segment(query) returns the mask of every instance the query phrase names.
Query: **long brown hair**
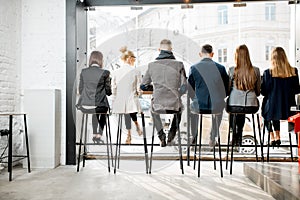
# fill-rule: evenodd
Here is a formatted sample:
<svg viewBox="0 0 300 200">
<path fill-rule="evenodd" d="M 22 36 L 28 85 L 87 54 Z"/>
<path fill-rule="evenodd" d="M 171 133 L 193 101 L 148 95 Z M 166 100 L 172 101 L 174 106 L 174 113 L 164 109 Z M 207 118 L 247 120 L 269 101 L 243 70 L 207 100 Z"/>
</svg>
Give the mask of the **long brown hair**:
<svg viewBox="0 0 300 200">
<path fill-rule="evenodd" d="M 273 49 L 271 53 L 271 65 L 270 72 L 272 76 L 273 77 L 277 77 L 284 78 L 294 76 L 296 76 L 295 72 L 295 68 L 292 67 L 288 61 L 287 57 L 283 48 L 281 47 L 277 47 Z"/>
<path fill-rule="evenodd" d="M 103 54 L 101 52 L 97 51 L 93 51 L 90 56 L 89 61 L 89 66 L 94 65 L 92 64 L 96 64 L 100 66 L 101 67 L 102 67 L 103 61 Z"/>
<path fill-rule="evenodd" d="M 236 66 L 234 70 L 234 77 L 235 85 L 237 89 L 245 91 L 247 90 L 251 90 L 255 89 L 256 77 L 254 69 L 251 62 L 249 53 L 248 49 L 246 45 L 241 45 L 236 48 L 235 56 L 235 60 Z"/>
</svg>

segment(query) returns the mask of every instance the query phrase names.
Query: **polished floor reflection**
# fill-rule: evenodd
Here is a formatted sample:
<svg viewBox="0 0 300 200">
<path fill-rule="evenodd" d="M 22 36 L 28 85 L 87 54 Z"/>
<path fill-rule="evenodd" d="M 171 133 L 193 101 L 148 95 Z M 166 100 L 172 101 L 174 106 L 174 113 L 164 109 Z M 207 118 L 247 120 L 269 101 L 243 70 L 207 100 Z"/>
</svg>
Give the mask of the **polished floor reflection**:
<svg viewBox="0 0 300 200">
<path fill-rule="evenodd" d="M 152 175 L 145 174 L 143 160 L 121 160 L 119 169 L 116 174 L 108 172 L 105 160 L 87 160 L 85 168 L 81 168 L 77 174 L 75 166 L 61 166 L 55 169 L 47 170 L 33 169 L 31 174 L 27 173 L 26 169 L 15 167 L 13 173 L 13 181 L 8 183 L 8 175 L 6 171 L 2 170 L 0 176 L 0 199 L 5 200 L 28 199 L 32 200 L 51 199 L 70 199 L 74 200 L 85 199 L 128 199 L 132 200 L 141 199 L 145 200 L 150 199 L 161 200 L 159 199 L 182 200 L 193 199 L 230 200 L 234 199 L 245 200 L 258 199 L 269 200 L 274 198 L 265 192 L 246 177 L 243 172 L 243 162 L 234 162 L 234 175 L 230 175 L 228 170 L 224 170 L 224 178 L 220 177 L 219 170 L 213 170 L 213 161 L 205 161 L 201 162 L 201 177 L 197 179 L 197 172 L 193 170 L 193 165 L 189 166 L 184 162 L 185 175 L 182 175 L 179 166 L 179 161 L 164 161 L 154 160 Z"/>
<path fill-rule="evenodd" d="M 273 163 L 248 163 L 244 165 L 244 172 L 246 176 L 259 186 L 265 191 L 272 195 L 276 199 L 300 199 L 300 176 L 298 163 L 294 162 L 293 163 L 289 162 L 283 162 Z"/>
</svg>

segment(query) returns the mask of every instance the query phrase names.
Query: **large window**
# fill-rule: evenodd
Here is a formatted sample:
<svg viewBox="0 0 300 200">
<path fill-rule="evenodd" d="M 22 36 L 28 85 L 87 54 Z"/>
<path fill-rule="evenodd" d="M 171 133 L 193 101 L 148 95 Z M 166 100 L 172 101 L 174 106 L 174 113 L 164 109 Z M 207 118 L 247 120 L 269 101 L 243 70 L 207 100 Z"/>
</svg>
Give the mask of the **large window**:
<svg viewBox="0 0 300 200">
<path fill-rule="evenodd" d="M 227 63 L 227 48 L 220 48 L 222 49 L 218 49 L 218 62 L 223 63 Z"/>
<path fill-rule="evenodd" d="M 265 20 L 270 21 L 275 21 L 276 11 L 275 3 L 266 3 L 265 6 Z"/>
<path fill-rule="evenodd" d="M 95 11 L 88 11 L 89 25 L 89 52 L 96 49 L 104 52 L 105 67 L 115 69 L 120 59 L 120 47 L 126 46 L 137 54 L 136 63 L 137 67 L 146 67 L 148 63 L 156 58 L 160 40 L 166 38 L 172 39 L 173 47 L 176 59 L 184 61 L 187 73 L 191 65 L 199 60 L 198 52 L 201 45 L 208 43 L 212 45 L 215 50 L 215 55 L 214 60 L 221 63 L 227 67 L 234 65 L 234 53 L 237 46 L 244 44 L 248 46 L 253 64 L 261 68 L 261 72 L 269 66 L 269 55 L 273 46 L 282 46 L 285 50 L 290 60 L 293 56 L 290 52 L 293 39 L 292 6 L 285 1 L 269 2 L 262 3 L 248 2 L 246 7 L 233 7 L 232 3 L 212 4 L 208 3 L 194 4 L 192 8 L 188 9 L 182 9 L 181 5 L 154 5 L 143 6 L 138 9 L 126 6 L 112 7 L 96 7 Z M 269 24 L 267 20 L 273 20 Z"/>
<path fill-rule="evenodd" d="M 272 50 L 274 47 L 275 46 L 270 45 L 266 45 L 265 48 L 265 60 L 268 61 L 270 60 L 270 54 Z"/>
<path fill-rule="evenodd" d="M 218 24 L 228 24 L 228 10 L 227 6 L 219 6 L 218 9 Z"/>
</svg>

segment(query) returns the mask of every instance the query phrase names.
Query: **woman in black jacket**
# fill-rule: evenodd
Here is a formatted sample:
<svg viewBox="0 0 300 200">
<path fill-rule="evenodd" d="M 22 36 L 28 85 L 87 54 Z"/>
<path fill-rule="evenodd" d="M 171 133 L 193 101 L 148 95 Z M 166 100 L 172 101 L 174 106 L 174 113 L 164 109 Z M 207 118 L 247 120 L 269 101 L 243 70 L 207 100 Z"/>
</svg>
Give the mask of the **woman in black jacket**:
<svg viewBox="0 0 300 200">
<path fill-rule="evenodd" d="M 80 98 L 78 103 L 82 111 L 86 113 L 95 113 L 92 118 L 93 134 L 93 138 L 94 143 L 98 143 L 102 142 L 101 137 L 103 133 L 103 129 L 106 123 L 106 114 L 96 114 L 99 113 L 105 113 L 109 110 L 109 105 L 107 97 L 112 94 L 111 88 L 110 77 L 110 71 L 102 69 L 103 61 L 103 56 L 101 52 L 97 51 L 93 51 L 90 56 L 89 63 L 89 67 L 82 70 L 80 75 L 79 90 Z M 98 122 L 100 127 L 99 132 L 97 132 Z"/>
<path fill-rule="evenodd" d="M 290 107 L 296 105 L 295 98 L 295 94 L 298 94 L 300 91 L 298 73 L 297 69 L 291 66 L 288 61 L 287 57 L 283 48 L 281 47 L 277 47 L 272 50 L 271 57 L 271 68 L 264 71 L 261 89 L 261 93 L 264 97 L 262 105 L 262 115 L 271 138 L 271 144 L 273 147 L 277 145 L 278 147 L 281 143 L 280 136 L 280 120 L 285 120 L 294 113 L 290 111 Z M 275 131 L 275 135 L 274 136 L 273 127 Z"/>
</svg>

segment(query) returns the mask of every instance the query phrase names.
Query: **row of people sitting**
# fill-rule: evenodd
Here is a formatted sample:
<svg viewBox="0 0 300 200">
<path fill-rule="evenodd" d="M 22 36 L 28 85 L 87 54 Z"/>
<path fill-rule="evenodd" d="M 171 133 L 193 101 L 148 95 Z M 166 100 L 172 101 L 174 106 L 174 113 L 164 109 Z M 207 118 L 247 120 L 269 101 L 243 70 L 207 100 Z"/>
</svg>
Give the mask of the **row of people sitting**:
<svg viewBox="0 0 300 200">
<path fill-rule="evenodd" d="M 234 136 L 239 145 L 241 142 L 243 129 L 245 121 L 245 113 L 255 112 L 260 108 L 257 98 L 261 93 L 264 97 L 262 107 L 262 114 L 270 134 L 272 145 L 280 144 L 280 131 L 279 120 L 284 120 L 294 114 L 290 111 L 290 107 L 296 105 L 294 96 L 300 92 L 298 73 L 296 68 L 292 68 L 282 47 L 275 47 L 271 54 L 271 68 L 265 71 L 261 80 L 259 68 L 252 66 L 247 45 L 241 45 L 236 48 L 235 57 L 235 67 L 230 68 L 227 74 L 224 66 L 212 60 L 214 54 L 212 46 L 207 44 L 201 47 L 199 62 L 191 66 L 187 77 L 183 63 L 176 60 L 172 52 L 172 44 L 170 40 L 165 39 L 160 42 L 159 55 L 154 62 L 149 63 L 143 79 L 139 70 L 134 68 L 135 56 L 132 52 L 123 47 L 121 59 L 125 62 L 123 66 L 111 75 L 109 71 L 102 69 L 103 56 L 98 50 L 91 53 L 88 68 L 82 70 L 80 77 L 79 90 L 80 95 L 79 104 L 86 112 L 106 113 L 109 107 L 107 96 L 113 94 L 113 113 L 125 114 L 125 124 L 128 131 L 126 143 L 131 144 L 131 123 L 130 118 L 134 121 L 138 134 L 143 135 L 137 120 L 136 113 L 141 112 L 141 109 L 138 98 L 142 90 L 148 90 L 149 86 L 153 86 L 153 93 L 151 103 L 152 115 L 157 133 L 163 147 L 172 142 L 178 129 L 176 121 L 180 121 L 183 108 L 181 96 L 188 91 L 188 96 L 192 99 L 191 110 L 197 113 L 217 114 L 217 125 L 211 127 L 210 142 L 211 146 L 215 144 L 216 130 L 220 125 L 224 108 L 231 112 L 239 113 L 236 120 L 238 134 Z M 105 122 L 105 115 L 94 114 L 93 119 L 93 142 L 100 142 Z M 171 114 L 175 113 L 167 138 L 163 128 L 159 113 Z M 191 127 L 194 142 L 197 136 L 197 125 L 198 115 L 191 114 Z M 97 133 L 97 121 L 101 130 Z M 227 105 L 224 100 L 228 96 Z"/>
</svg>

